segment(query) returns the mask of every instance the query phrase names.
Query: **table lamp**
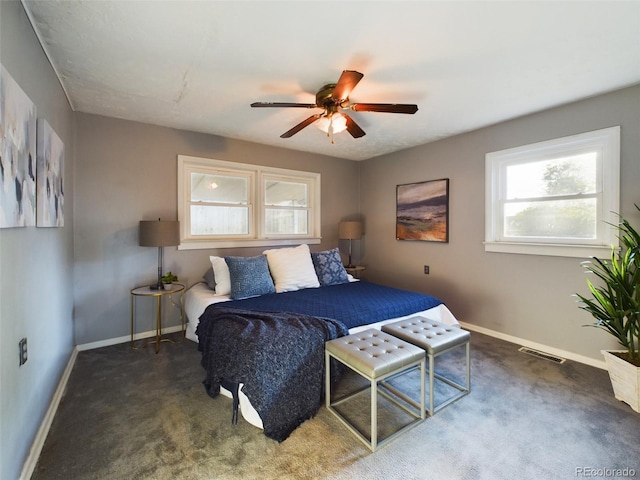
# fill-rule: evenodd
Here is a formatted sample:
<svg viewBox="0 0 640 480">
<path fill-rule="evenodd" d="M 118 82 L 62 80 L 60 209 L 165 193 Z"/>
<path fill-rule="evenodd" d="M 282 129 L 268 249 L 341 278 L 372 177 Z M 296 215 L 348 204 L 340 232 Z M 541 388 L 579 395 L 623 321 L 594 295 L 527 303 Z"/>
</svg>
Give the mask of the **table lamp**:
<svg viewBox="0 0 640 480">
<path fill-rule="evenodd" d="M 174 246 L 179 245 L 180 241 L 179 226 L 179 221 L 161 221 L 159 218 L 158 221 L 140 221 L 139 228 L 139 246 L 147 246 L 158 247 L 158 278 L 156 284 L 149 287 L 153 290 L 163 290 L 164 288 L 162 281 L 163 259 L 163 247 L 168 246 Z"/>
<path fill-rule="evenodd" d="M 339 239 L 345 239 L 349 240 L 349 261 L 347 266 L 346 264 L 346 268 L 354 268 L 355 266 L 352 262 L 352 240 L 358 240 L 362 238 L 363 233 L 363 223 L 358 221 L 344 221 L 339 223 Z"/>
</svg>

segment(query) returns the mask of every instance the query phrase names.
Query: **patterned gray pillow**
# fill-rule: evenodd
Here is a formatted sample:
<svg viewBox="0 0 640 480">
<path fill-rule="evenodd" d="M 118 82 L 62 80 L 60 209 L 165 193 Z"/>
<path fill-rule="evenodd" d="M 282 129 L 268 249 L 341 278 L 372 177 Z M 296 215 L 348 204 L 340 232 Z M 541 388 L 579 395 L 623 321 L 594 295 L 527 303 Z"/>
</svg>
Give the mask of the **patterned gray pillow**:
<svg viewBox="0 0 640 480">
<path fill-rule="evenodd" d="M 333 249 L 316 253 L 311 253 L 312 259 L 317 276 L 321 286 L 326 286 L 338 284 L 347 283 L 348 281 L 347 273 L 342 263 L 338 247 Z"/>
<path fill-rule="evenodd" d="M 260 255 L 255 257 L 237 257 L 229 256 L 224 258 L 229 268 L 231 284 L 231 290 L 230 295 L 232 299 L 239 299 L 271 293 L 275 293 L 275 287 L 268 266 L 266 255 Z"/>
</svg>

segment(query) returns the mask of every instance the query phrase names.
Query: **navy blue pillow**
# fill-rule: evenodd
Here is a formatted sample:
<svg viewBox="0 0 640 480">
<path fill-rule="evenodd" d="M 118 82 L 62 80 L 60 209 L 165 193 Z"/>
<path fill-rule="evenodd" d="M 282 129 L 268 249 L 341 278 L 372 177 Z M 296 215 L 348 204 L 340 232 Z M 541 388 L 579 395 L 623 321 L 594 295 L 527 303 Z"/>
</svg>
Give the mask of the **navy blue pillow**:
<svg viewBox="0 0 640 480">
<path fill-rule="evenodd" d="M 231 286 L 230 299 L 241 299 L 271 293 L 275 293 L 275 287 L 269 271 L 266 255 L 262 255 L 254 257 L 237 257 L 229 256 L 224 258 L 229 268 Z"/>
<path fill-rule="evenodd" d="M 334 249 L 317 253 L 311 253 L 312 259 L 317 276 L 321 286 L 326 286 L 347 283 L 348 279 L 347 273 L 342 263 L 338 247 Z"/>
</svg>

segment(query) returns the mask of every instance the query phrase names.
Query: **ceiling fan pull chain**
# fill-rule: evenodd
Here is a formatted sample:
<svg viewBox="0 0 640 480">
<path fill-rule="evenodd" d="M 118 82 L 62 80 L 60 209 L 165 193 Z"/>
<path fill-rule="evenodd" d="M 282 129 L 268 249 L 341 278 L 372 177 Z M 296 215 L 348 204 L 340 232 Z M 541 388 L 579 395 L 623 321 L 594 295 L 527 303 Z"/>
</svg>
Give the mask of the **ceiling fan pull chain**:
<svg viewBox="0 0 640 480">
<path fill-rule="evenodd" d="M 331 115 L 330 118 L 329 128 L 328 129 L 327 136 L 330 136 L 331 140 L 331 144 L 334 144 L 334 138 L 333 119 L 333 115 Z"/>
</svg>

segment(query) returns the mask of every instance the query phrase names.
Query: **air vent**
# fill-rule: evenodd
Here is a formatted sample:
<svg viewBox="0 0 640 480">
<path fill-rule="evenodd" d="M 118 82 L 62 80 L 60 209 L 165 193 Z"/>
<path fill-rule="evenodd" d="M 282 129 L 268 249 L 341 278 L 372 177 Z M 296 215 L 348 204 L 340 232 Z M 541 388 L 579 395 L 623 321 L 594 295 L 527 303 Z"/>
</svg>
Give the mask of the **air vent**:
<svg viewBox="0 0 640 480">
<path fill-rule="evenodd" d="M 563 364 L 566 360 L 566 359 L 546 353 L 525 347 L 521 347 L 518 351 L 531 355 L 547 360 L 551 361 L 558 364 Z"/>
</svg>

